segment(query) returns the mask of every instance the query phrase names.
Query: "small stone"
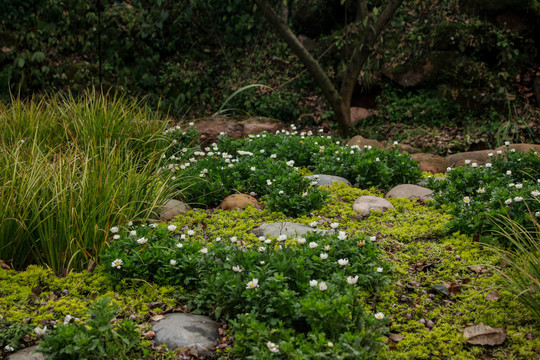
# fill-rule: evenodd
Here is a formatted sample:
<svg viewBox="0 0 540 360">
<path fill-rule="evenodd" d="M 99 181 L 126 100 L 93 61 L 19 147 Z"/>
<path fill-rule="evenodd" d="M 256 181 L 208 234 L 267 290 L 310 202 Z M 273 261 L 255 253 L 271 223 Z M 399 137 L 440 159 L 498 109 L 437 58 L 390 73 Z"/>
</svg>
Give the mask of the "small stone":
<svg viewBox="0 0 540 360">
<path fill-rule="evenodd" d="M 389 209 L 394 209 L 394 206 L 387 200 L 380 197 L 372 196 L 360 196 L 353 204 L 353 210 L 359 213 L 364 216 L 368 216 L 371 211 L 385 211 Z"/>
<path fill-rule="evenodd" d="M 258 227 L 254 229 L 250 232 L 254 234 L 258 237 L 262 236 L 271 237 L 278 237 L 281 235 L 286 235 L 292 238 L 301 237 L 310 232 L 322 233 L 323 234 L 332 232 L 330 230 L 326 230 L 314 228 L 308 226 L 303 224 L 290 222 L 279 222 L 277 223 L 269 223 L 263 224 Z"/>
<path fill-rule="evenodd" d="M 433 192 L 432 190 L 417 185 L 409 184 L 403 184 L 393 187 L 385 196 L 385 198 L 400 198 L 417 199 L 423 202 L 431 200 L 431 195 Z"/>
<path fill-rule="evenodd" d="M 187 204 L 183 202 L 178 200 L 173 199 L 166 202 L 158 211 L 158 216 L 160 220 L 165 221 L 169 221 L 173 220 L 176 216 L 184 213 L 191 209 Z"/>
<path fill-rule="evenodd" d="M 220 324 L 205 316 L 182 313 L 166 314 L 164 319 L 156 323 L 151 327 L 155 335 L 154 339 L 157 345 L 166 344 L 169 349 L 188 348 L 192 354 L 197 352 L 198 356 L 207 357 L 213 357 L 213 348 L 219 337 L 218 329 L 220 328 Z"/>
<path fill-rule="evenodd" d="M 320 174 L 315 174 L 317 175 L 312 175 L 304 176 L 312 181 L 316 181 L 318 186 L 330 186 L 334 184 L 335 183 L 343 183 L 349 186 L 353 185 L 346 179 L 342 177 L 337 176 Z"/>
<path fill-rule="evenodd" d="M 242 209 L 248 206 L 252 206 L 257 209 L 261 209 L 264 207 L 254 197 L 246 194 L 234 194 L 226 197 L 219 206 L 218 208 L 228 211 L 235 209 Z"/>
<path fill-rule="evenodd" d="M 28 347 L 18 351 L 12 354 L 7 357 L 8 360 L 43 360 L 44 358 L 43 354 L 41 353 L 34 353 L 34 351 L 38 349 L 40 345 L 36 345 L 34 346 Z"/>
<path fill-rule="evenodd" d="M 499 293 L 495 290 L 493 290 L 486 296 L 485 300 L 488 301 L 496 301 L 500 299 L 500 297 Z"/>
</svg>

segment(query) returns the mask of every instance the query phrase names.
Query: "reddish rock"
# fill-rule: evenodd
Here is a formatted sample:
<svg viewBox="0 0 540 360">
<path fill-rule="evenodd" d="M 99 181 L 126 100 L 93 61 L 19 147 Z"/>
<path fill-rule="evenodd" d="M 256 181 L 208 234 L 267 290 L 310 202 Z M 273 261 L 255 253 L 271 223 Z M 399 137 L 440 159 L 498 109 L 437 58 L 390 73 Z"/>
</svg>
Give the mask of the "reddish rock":
<svg viewBox="0 0 540 360">
<path fill-rule="evenodd" d="M 351 146 L 357 145 L 358 146 L 362 149 L 366 146 L 371 146 L 375 148 L 384 149 L 384 147 L 379 141 L 372 139 L 367 139 L 359 135 L 356 135 L 348 141 L 346 145 Z"/>
<path fill-rule="evenodd" d="M 375 114 L 374 113 L 374 112 L 368 109 L 361 107 L 352 107 L 351 106 L 350 111 L 351 120 L 353 124 L 357 124 L 361 122 L 367 118 Z"/>
<path fill-rule="evenodd" d="M 540 144 L 532 144 L 521 143 L 517 144 L 510 144 L 509 147 L 511 149 L 515 149 L 516 151 L 523 152 L 527 153 L 528 152 L 532 149 L 532 150 L 540 153 Z M 503 145 L 495 149 L 496 151 L 501 149 L 504 153 L 507 149 L 507 146 Z"/>
<path fill-rule="evenodd" d="M 278 130 L 283 128 L 283 124 L 281 121 L 269 118 L 261 117 L 252 117 L 241 119 L 226 117 L 210 117 L 195 121 L 195 128 L 199 131 L 200 135 L 201 146 L 206 146 L 217 141 L 218 136 L 223 133 L 236 139 L 242 138 L 253 134 L 257 134 L 265 131 L 269 133 L 274 133 Z"/>
<path fill-rule="evenodd" d="M 263 205 L 262 205 L 253 197 L 249 195 L 243 194 L 234 194 L 226 197 L 219 206 L 218 208 L 229 211 L 235 209 L 242 209 L 249 205 L 250 205 L 258 209 L 263 209 Z"/>
<path fill-rule="evenodd" d="M 419 153 L 420 151 L 420 150 L 408 144 L 399 144 L 399 151 L 401 152 L 405 152 L 411 154 Z"/>
<path fill-rule="evenodd" d="M 241 121 L 240 123 L 243 124 L 243 136 L 254 135 L 258 134 L 263 132 L 274 133 L 278 130 L 282 129 L 284 125 L 281 121 L 275 119 L 263 117 L 251 117 Z"/>
<path fill-rule="evenodd" d="M 491 153 L 496 155 L 496 150 L 480 150 L 478 151 L 464 152 L 450 155 L 445 158 L 448 160 L 450 166 L 455 167 L 463 166 L 465 160 L 471 160 L 471 162 L 475 162 L 479 165 L 482 165 L 488 162 L 491 162 L 488 154 Z"/>
<path fill-rule="evenodd" d="M 419 167 L 421 171 L 425 172 L 438 173 L 445 173 L 447 168 L 449 167 L 449 163 L 447 159 L 437 155 L 424 153 L 411 154 L 411 158 L 419 163 Z"/>
</svg>

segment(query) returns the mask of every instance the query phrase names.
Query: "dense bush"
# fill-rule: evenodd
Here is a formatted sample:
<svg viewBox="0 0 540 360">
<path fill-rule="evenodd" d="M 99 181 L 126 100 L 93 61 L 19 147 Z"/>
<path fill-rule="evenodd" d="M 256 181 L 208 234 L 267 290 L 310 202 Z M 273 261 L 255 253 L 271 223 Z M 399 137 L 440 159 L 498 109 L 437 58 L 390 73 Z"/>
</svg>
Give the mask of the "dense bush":
<svg viewBox="0 0 540 360">
<path fill-rule="evenodd" d="M 431 181 L 427 186 L 434 190 L 435 205 L 444 207 L 445 211 L 455 216 L 447 225 L 450 231 L 460 231 L 467 234 L 475 234 L 489 236 L 497 229 L 497 218 L 502 215 L 511 218 L 517 224 L 527 229 L 533 225 L 531 216 L 540 216 L 540 208 L 538 208 L 538 199 L 540 195 L 540 155 L 531 152 L 527 154 L 508 151 L 493 154 L 491 163 L 478 167 L 474 161 L 468 161 L 469 166 L 454 169 L 450 171 L 446 180 L 440 181 Z"/>
</svg>

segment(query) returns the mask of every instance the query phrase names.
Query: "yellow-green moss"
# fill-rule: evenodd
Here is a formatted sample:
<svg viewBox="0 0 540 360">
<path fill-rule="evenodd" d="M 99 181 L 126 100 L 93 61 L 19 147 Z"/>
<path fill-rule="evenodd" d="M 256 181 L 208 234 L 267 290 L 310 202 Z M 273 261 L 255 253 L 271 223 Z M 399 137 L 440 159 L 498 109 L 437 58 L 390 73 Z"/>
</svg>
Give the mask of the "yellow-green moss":
<svg viewBox="0 0 540 360">
<path fill-rule="evenodd" d="M 180 291 L 171 287 L 158 286 L 136 281 L 127 281 L 116 286 L 110 282 L 104 273 L 98 272 L 93 274 L 88 272 L 72 273 L 62 278 L 54 276 L 53 272 L 38 266 L 29 266 L 26 271 L 18 273 L 14 271 L 0 271 L 0 316 L 11 322 L 20 322 L 26 318 L 31 318 L 30 323 L 39 324 L 45 320 L 61 320 L 68 314 L 82 319 L 86 318 L 89 304 L 97 297 L 107 296 L 113 298 L 115 303 L 121 307 L 122 311 L 120 316 L 127 316 L 133 314 L 142 319 L 148 317 L 148 310 L 147 303 L 158 301 L 169 306 L 177 306 L 174 294 Z M 159 312 L 160 308 L 152 310 Z M 37 287 L 41 288 L 39 293 Z M 31 289 L 35 289 L 34 294 Z"/>
</svg>

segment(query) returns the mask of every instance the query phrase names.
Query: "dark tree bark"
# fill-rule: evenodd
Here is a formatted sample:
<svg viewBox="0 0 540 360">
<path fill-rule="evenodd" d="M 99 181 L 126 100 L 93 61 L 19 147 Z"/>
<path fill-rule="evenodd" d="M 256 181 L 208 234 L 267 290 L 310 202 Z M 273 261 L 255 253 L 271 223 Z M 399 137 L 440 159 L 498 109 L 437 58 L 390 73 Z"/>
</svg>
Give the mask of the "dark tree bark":
<svg viewBox="0 0 540 360">
<path fill-rule="evenodd" d="M 390 0 L 383 11 L 378 17 L 368 11 L 367 0 L 358 0 L 358 10 L 356 14 L 356 24 L 362 24 L 362 31 L 357 35 L 358 39 L 348 60 L 344 76 L 339 91 L 334 85 L 320 64 L 302 44 L 288 26 L 286 20 L 275 12 L 266 0 L 254 0 L 259 10 L 304 65 L 320 88 L 335 114 L 338 127 L 342 133 L 348 133 L 353 127 L 350 115 L 350 107 L 353 91 L 359 75 L 364 64 L 372 52 L 381 32 L 404 0 Z"/>
</svg>

